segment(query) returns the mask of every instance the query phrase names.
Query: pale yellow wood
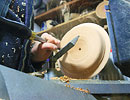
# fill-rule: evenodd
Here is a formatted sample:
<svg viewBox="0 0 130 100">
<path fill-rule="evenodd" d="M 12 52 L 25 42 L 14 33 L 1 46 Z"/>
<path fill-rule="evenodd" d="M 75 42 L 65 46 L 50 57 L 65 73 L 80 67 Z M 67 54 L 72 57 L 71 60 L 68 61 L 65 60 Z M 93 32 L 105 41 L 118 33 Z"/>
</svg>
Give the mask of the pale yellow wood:
<svg viewBox="0 0 130 100">
<path fill-rule="evenodd" d="M 53 28 L 42 31 L 37 33 L 37 34 L 41 35 L 41 34 L 46 32 L 49 33 L 54 33 L 56 38 L 61 39 L 62 39 L 62 38 L 64 35 L 66 33 L 75 26 L 80 24 L 83 23 L 93 23 L 100 24 L 98 25 L 104 26 L 104 20 L 101 19 L 96 16 L 96 12 L 94 11 L 92 12 L 91 12 L 85 15 L 80 16 L 67 22 L 61 24 L 57 24 L 59 25 L 53 27 Z"/>
<path fill-rule="evenodd" d="M 71 40 L 77 36 L 79 36 L 78 40 L 73 48 L 72 48 L 65 54 L 59 59 L 61 66 L 61 70 L 64 74 L 64 75 L 68 76 L 72 78 L 85 79 L 90 78 L 98 74 L 105 66 L 108 60 L 110 51 L 110 41 L 109 37 L 107 33 L 104 29 L 104 28 L 99 26 L 99 25 L 92 23 L 84 23 L 82 24 L 81 24 L 72 28 L 71 30 L 66 33 L 62 39 L 60 45 L 62 49 L 70 40 Z"/>
<path fill-rule="evenodd" d="M 105 19 L 106 18 L 106 14 L 105 5 L 108 5 L 109 3 L 109 1 L 105 0 L 107 1 L 104 1 L 98 4 L 98 6 L 96 8 L 96 15 L 100 18 Z"/>
</svg>

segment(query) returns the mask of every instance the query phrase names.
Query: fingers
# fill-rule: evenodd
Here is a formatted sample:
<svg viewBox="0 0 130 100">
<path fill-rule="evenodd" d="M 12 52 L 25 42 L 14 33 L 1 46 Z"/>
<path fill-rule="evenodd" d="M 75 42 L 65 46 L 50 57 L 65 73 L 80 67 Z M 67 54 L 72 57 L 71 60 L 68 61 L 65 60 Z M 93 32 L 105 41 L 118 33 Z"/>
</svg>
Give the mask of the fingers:
<svg viewBox="0 0 130 100">
<path fill-rule="evenodd" d="M 44 33 L 44 35 L 43 33 L 41 37 L 47 40 L 47 42 L 43 43 L 41 43 L 37 41 L 35 41 L 35 43 L 32 49 L 31 50 L 31 51 L 33 55 L 32 60 L 34 61 L 38 61 L 36 62 L 41 61 L 42 61 L 46 59 L 51 55 L 52 51 L 57 50 L 55 49 L 59 48 L 60 44 L 60 41 L 52 36 L 46 33 Z"/>
<path fill-rule="evenodd" d="M 44 43 L 41 45 L 41 49 L 45 50 L 49 50 L 53 51 L 57 49 L 59 47 L 56 45 L 51 43 L 45 42 L 47 43 Z"/>
<path fill-rule="evenodd" d="M 41 37 L 47 40 L 47 43 L 49 43 L 48 45 L 44 43 L 45 47 L 51 46 L 52 47 L 55 48 L 55 46 L 57 46 L 57 48 L 60 48 L 60 40 L 57 39 L 51 35 L 47 33 L 44 33 L 44 34 L 43 33 Z M 50 43 L 54 44 L 53 46 Z M 54 45 L 56 45 L 54 46 Z"/>
</svg>

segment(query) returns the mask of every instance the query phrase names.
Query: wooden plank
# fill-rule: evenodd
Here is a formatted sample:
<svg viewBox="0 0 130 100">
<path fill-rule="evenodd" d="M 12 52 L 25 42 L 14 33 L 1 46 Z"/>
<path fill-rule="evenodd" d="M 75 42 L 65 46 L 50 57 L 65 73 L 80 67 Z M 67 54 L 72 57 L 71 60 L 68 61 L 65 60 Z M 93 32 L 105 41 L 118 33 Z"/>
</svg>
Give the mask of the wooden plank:
<svg viewBox="0 0 130 100">
<path fill-rule="evenodd" d="M 50 10 L 48 10 L 48 11 L 37 16 L 34 17 L 36 18 L 34 18 L 36 23 L 39 25 L 44 21 L 51 19 L 54 19 L 57 15 L 58 13 L 59 15 L 59 10 L 65 5 L 60 5 L 62 6 L 59 6 Z M 74 0 L 72 1 L 67 3 L 66 5 L 70 5 L 76 3 L 74 2 L 78 2 L 81 0 Z"/>
<path fill-rule="evenodd" d="M 34 19 L 36 23 L 40 26 L 42 22 L 50 19 L 54 19 L 58 17 L 56 16 L 59 16 L 60 9 L 63 7 L 64 7 L 64 5 L 60 5 L 62 6 L 59 6 L 50 10 L 49 10 L 46 12 L 36 16 L 35 17 Z M 90 0 L 92 1 L 88 0 L 72 0 L 74 1 L 67 2 L 66 5 L 70 6 L 71 12 L 74 10 L 76 10 L 79 6 L 80 8 L 82 4 L 82 7 L 87 7 L 94 4 L 98 3 L 102 0 Z"/>
<path fill-rule="evenodd" d="M 99 25 L 104 26 L 105 21 L 104 20 L 99 18 L 96 16 L 96 12 L 94 11 L 92 12 L 91 12 L 85 15 L 83 15 L 74 19 L 64 23 L 58 25 L 53 27 L 50 29 L 48 29 L 44 31 L 38 32 L 37 34 L 41 35 L 41 34 L 46 32 L 49 33 L 54 33 L 55 37 L 61 40 L 64 35 L 65 34 L 71 29 L 75 26 L 80 24 L 83 23 L 88 23 L 89 22 L 99 24 Z"/>
</svg>

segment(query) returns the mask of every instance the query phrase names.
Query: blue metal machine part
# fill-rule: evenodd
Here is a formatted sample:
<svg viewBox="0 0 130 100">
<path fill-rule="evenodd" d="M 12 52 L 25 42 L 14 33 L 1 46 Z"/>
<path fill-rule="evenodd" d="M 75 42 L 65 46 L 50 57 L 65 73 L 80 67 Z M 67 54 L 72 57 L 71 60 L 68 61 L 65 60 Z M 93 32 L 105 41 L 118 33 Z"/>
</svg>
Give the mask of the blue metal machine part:
<svg viewBox="0 0 130 100">
<path fill-rule="evenodd" d="M 114 62 L 124 75 L 128 76 L 128 77 L 130 76 L 130 72 L 129 68 L 130 64 L 130 12 L 129 14 L 130 6 L 130 0 L 109 0 L 109 5 L 105 7 L 107 11 L 106 13 L 107 17 L 107 21 L 109 33 L 110 38 L 112 47 L 112 52 L 114 60 Z"/>
<path fill-rule="evenodd" d="M 60 84 L 55 83 L 51 81 L 44 80 L 37 77 L 26 74 L 10 68 L 8 68 L 4 66 L 0 65 L 0 99 L 5 100 L 97 100 L 90 94 L 85 93 L 69 88 L 64 86 Z"/>
</svg>

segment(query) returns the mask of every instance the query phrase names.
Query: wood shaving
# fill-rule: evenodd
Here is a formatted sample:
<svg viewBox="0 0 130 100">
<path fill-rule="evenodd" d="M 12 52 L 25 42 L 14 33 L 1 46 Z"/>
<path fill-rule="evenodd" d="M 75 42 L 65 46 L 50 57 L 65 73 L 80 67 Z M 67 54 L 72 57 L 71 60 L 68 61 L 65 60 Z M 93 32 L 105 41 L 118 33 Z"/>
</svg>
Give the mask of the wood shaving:
<svg viewBox="0 0 130 100">
<path fill-rule="evenodd" d="M 87 89 L 84 89 L 71 86 L 68 84 L 65 85 L 65 86 L 79 91 L 86 93 L 90 93 L 91 92 Z"/>
</svg>

